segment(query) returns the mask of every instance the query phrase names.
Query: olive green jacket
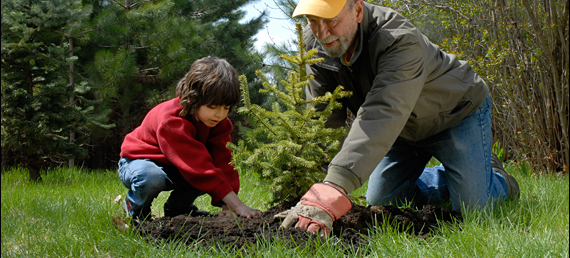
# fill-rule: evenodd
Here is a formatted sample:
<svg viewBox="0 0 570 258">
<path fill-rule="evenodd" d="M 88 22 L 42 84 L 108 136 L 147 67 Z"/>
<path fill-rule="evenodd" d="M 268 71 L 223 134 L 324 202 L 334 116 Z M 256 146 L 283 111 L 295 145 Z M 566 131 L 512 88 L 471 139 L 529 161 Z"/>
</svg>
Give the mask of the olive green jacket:
<svg viewBox="0 0 570 258">
<path fill-rule="evenodd" d="M 339 58 L 328 57 L 307 26 L 304 32 L 306 49 L 318 48 L 320 57 L 324 57 L 325 61 L 308 67 L 307 71 L 315 77 L 306 88 L 307 98 L 324 95 L 328 91 L 332 92 L 338 85 L 343 85 L 345 89 L 353 92 L 353 96 L 343 101 L 343 106 L 350 109 L 356 117 L 340 151 L 331 162 L 325 180 L 337 184 L 350 193 L 364 184 L 372 172 L 398 138 L 411 142 L 421 140 L 438 133 L 456 124 L 481 106 L 488 94 L 488 89 L 485 83 L 466 62 L 458 60 L 456 56 L 443 52 L 406 19 L 392 9 L 364 3 L 364 16 L 357 33 L 356 49 L 348 64 L 343 64 Z M 329 117 L 328 125 L 335 127 L 344 125 L 346 117 L 346 109 L 342 109 Z"/>
</svg>

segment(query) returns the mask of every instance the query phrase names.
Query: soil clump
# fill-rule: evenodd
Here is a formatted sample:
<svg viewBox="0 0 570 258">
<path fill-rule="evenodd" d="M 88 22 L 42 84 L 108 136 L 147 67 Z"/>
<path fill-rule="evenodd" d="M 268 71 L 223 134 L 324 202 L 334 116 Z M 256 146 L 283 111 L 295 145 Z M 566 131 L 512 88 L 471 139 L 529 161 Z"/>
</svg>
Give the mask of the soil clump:
<svg viewBox="0 0 570 258">
<path fill-rule="evenodd" d="M 281 219 L 275 219 L 273 216 L 294 206 L 296 202 L 284 202 L 267 210 L 259 216 L 251 218 L 217 216 L 205 217 L 194 217 L 183 215 L 172 217 L 163 217 L 147 221 L 132 220 L 131 223 L 138 232 L 149 242 L 165 240 L 192 245 L 199 244 L 208 246 L 229 244 L 237 248 L 250 244 L 254 245 L 259 241 L 271 241 L 277 238 L 296 246 L 303 246 L 309 239 L 317 236 L 295 228 L 280 228 Z M 379 226 L 383 223 L 392 223 L 401 232 L 405 232 L 419 237 L 426 238 L 432 230 L 437 229 L 441 223 L 455 223 L 462 220 L 460 213 L 448 210 L 440 207 L 429 205 L 420 210 L 414 210 L 409 208 L 401 209 L 395 206 L 372 206 L 367 207 L 354 205 L 352 209 L 338 220 L 334 222 L 330 237 L 337 237 L 342 244 L 356 247 L 367 244 L 366 237 L 374 225 Z"/>
</svg>

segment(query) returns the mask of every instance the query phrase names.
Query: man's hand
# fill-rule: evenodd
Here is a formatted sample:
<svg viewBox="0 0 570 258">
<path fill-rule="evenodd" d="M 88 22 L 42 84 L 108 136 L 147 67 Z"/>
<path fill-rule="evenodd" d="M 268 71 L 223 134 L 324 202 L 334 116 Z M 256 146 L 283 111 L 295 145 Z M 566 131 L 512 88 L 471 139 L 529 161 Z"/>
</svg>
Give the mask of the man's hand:
<svg viewBox="0 0 570 258">
<path fill-rule="evenodd" d="M 313 233 L 319 231 L 321 235 L 328 236 L 332 228 L 333 222 L 339 218 L 352 208 L 352 204 L 349 198 L 339 189 L 329 184 L 319 183 L 313 185 L 305 195 L 301 199 L 296 206 L 287 211 L 275 215 L 275 218 L 284 218 L 281 227 L 290 227 L 297 221 L 296 227 Z"/>
</svg>

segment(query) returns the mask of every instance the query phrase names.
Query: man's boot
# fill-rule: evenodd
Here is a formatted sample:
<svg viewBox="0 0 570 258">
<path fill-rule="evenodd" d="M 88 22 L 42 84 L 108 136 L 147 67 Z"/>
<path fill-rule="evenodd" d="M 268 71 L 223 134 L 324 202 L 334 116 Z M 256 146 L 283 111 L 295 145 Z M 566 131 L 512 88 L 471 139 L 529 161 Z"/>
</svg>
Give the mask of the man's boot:
<svg viewBox="0 0 570 258">
<path fill-rule="evenodd" d="M 506 181 L 508 186 L 508 198 L 514 198 L 518 199 L 520 197 L 520 193 L 519 186 L 515 178 L 511 175 L 506 172 L 500 160 L 497 156 L 496 154 L 492 153 L 491 161 L 493 169 L 494 172 L 502 175 Z"/>
</svg>

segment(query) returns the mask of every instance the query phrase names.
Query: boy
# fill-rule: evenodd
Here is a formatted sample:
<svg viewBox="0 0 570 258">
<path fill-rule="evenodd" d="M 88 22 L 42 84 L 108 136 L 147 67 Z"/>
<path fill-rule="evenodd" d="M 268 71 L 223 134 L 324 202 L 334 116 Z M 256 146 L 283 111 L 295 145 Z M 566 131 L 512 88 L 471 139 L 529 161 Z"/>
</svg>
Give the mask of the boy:
<svg viewBox="0 0 570 258">
<path fill-rule="evenodd" d="M 171 217 L 183 214 L 189 214 L 193 216 L 207 216 L 208 212 L 200 211 L 193 203 L 197 197 L 205 193 L 212 197 L 211 205 L 223 207 L 219 215 L 231 216 L 232 211 L 241 216 L 252 217 L 262 213 L 245 205 L 237 196 L 239 189 L 239 175 L 230 162 L 232 158 L 231 151 L 226 148 L 233 127 L 227 116 L 232 107 L 238 103 L 240 96 L 239 83 L 236 70 L 225 60 L 213 57 L 205 57 L 194 62 L 186 75 L 177 85 L 177 97 L 156 106 L 147 114 L 140 126 L 126 136 L 121 147 L 119 166 L 119 179 L 129 190 L 122 206 L 128 216 L 139 219 L 143 219 L 149 216 L 152 202 L 161 191 L 173 190 L 164 206 L 164 215 Z"/>
</svg>

